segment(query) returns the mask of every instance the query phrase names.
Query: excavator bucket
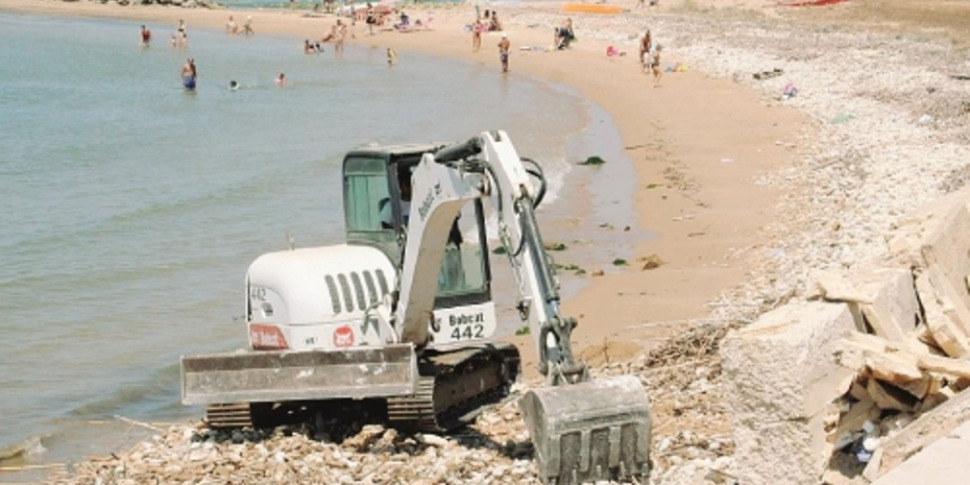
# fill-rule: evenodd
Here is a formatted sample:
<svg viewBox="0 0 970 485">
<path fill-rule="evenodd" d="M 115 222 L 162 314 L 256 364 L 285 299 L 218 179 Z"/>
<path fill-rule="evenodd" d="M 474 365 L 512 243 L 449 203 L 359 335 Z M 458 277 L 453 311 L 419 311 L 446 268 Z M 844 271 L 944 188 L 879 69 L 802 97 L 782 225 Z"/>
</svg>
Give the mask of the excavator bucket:
<svg viewBox="0 0 970 485">
<path fill-rule="evenodd" d="M 202 404 L 236 403 L 383 397 L 415 394 L 418 380 L 417 360 L 413 344 L 397 344 L 370 348 L 366 347 L 340 350 L 277 351 L 226 353 L 181 358 L 182 402 L 187 405 Z"/>
<path fill-rule="evenodd" d="M 540 476 L 544 483 L 557 485 L 578 484 L 602 480 L 639 481 L 646 484 L 650 469 L 649 453 L 651 422 L 647 392 L 634 375 L 560 386 L 534 389 L 524 395 L 519 403 L 535 449 L 535 458 Z"/>
</svg>

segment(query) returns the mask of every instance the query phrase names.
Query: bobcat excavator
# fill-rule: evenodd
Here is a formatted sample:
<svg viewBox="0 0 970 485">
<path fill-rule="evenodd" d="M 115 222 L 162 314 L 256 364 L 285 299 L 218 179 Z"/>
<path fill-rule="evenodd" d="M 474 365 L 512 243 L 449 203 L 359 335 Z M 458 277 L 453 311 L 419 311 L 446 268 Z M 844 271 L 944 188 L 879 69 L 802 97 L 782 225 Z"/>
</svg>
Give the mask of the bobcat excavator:
<svg viewBox="0 0 970 485">
<path fill-rule="evenodd" d="M 256 426 L 281 404 L 344 401 L 361 408 L 377 402 L 390 426 L 428 432 L 447 432 L 470 422 L 483 407 L 507 399 L 520 368 L 518 349 L 492 339 L 497 327 L 496 307 L 492 299 L 492 267 L 486 221 L 492 221 L 514 277 L 517 312 L 532 334 L 546 385 L 527 391 L 518 401 L 534 447 L 538 472 L 544 483 L 569 484 L 608 479 L 645 481 L 649 473 L 650 417 L 646 390 L 634 375 L 592 380 L 586 365 L 573 356 L 569 337 L 577 321 L 562 316 L 554 267 L 543 246 L 534 211 L 545 192 L 545 180 L 537 163 L 519 156 L 504 131 L 484 132 L 462 143 L 371 147 L 350 151 L 343 160 L 343 187 L 347 243 L 335 246 L 291 249 L 262 255 L 250 265 L 246 280 L 246 316 L 250 349 L 238 352 L 181 357 L 182 403 L 188 405 L 206 404 L 210 427 Z"/>
</svg>

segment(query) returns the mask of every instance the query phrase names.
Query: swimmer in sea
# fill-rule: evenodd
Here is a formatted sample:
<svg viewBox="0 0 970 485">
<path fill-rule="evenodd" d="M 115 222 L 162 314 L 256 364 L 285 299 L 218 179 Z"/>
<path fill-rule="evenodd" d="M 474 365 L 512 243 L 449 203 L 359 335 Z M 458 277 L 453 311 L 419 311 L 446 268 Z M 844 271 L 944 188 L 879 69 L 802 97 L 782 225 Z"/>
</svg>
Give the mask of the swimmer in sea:
<svg viewBox="0 0 970 485">
<path fill-rule="evenodd" d="M 229 83 L 229 90 L 233 91 L 238 90 L 240 86 L 239 85 L 237 81 L 233 80 L 232 79 Z"/>
<path fill-rule="evenodd" d="M 182 71 L 183 84 L 186 89 L 193 90 L 195 89 L 196 85 L 197 70 L 194 62 L 194 58 L 189 58 L 183 66 Z"/>
<path fill-rule="evenodd" d="M 151 40 L 151 31 L 144 25 L 142 24 L 140 33 L 141 39 L 141 45 L 144 47 L 149 47 Z"/>
</svg>

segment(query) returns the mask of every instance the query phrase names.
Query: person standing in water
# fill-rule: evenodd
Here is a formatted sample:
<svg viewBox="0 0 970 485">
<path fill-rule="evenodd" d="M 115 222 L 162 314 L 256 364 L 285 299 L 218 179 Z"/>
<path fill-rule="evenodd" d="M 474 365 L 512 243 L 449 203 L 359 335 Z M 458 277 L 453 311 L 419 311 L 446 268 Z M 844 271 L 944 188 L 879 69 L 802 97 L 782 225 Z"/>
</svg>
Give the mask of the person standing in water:
<svg viewBox="0 0 970 485">
<path fill-rule="evenodd" d="M 149 47 L 151 40 L 151 31 L 144 25 L 142 25 L 140 33 L 141 39 L 141 47 Z"/>
<path fill-rule="evenodd" d="M 504 73 L 508 72 L 508 65 L 510 50 L 510 42 L 507 37 L 507 35 L 503 34 L 501 40 L 498 44 L 500 55 L 500 60 L 502 67 L 502 72 Z"/>
<path fill-rule="evenodd" d="M 184 20 L 180 19 L 178 23 L 177 29 L 176 34 L 177 32 L 178 45 L 180 48 L 184 48 L 188 47 L 187 32 L 187 28 Z"/>
<path fill-rule="evenodd" d="M 196 86 L 197 74 L 196 66 L 194 62 L 194 58 L 189 58 L 183 66 L 182 71 L 183 86 L 189 90 L 194 90 Z"/>
</svg>

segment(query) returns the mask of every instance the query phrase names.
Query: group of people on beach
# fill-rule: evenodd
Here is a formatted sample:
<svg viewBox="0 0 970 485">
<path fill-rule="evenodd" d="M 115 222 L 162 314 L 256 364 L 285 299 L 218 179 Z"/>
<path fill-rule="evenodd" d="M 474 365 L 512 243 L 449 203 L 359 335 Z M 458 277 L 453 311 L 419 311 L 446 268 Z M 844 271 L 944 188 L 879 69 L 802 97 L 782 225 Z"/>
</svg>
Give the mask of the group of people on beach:
<svg viewBox="0 0 970 485">
<path fill-rule="evenodd" d="M 178 20 L 178 25 L 175 32 L 171 35 L 170 39 L 170 43 L 171 47 L 184 48 L 188 47 L 187 31 L 187 27 L 183 19 Z"/>
<path fill-rule="evenodd" d="M 476 20 L 469 26 L 466 25 L 466 29 L 470 29 L 472 34 L 472 47 L 474 52 L 478 52 L 481 48 L 482 36 L 485 32 L 496 31 L 502 31 L 502 26 L 498 19 L 497 11 L 491 10 L 485 10 L 483 15 L 479 15 L 479 8 L 476 4 Z M 500 61 L 503 73 L 508 72 L 510 49 L 511 44 L 506 34 L 502 33 L 501 39 L 498 44 Z"/>
<path fill-rule="evenodd" d="M 644 73 L 652 73 L 655 87 L 659 87 L 663 71 L 660 64 L 662 45 L 654 43 L 650 30 L 648 28 L 640 39 L 639 60 Z M 305 54 L 323 52 L 322 43 L 333 42 L 335 53 L 342 53 L 344 40 L 348 34 L 348 27 L 341 19 L 337 20 L 330 30 L 318 43 L 305 39 L 303 48 Z M 482 34 L 494 28 L 501 28 L 495 11 L 485 10 L 484 16 L 476 18 L 472 27 L 473 41 L 473 50 L 477 52 L 481 46 Z M 562 25 L 554 29 L 554 46 L 559 50 L 567 48 L 576 39 L 571 18 L 566 18 Z M 506 74 L 509 70 L 509 59 L 511 52 L 511 43 L 506 33 L 502 33 L 501 38 L 497 45 L 502 72 Z M 197 69 L 193 58 L 189 58 L 183 66 L 182 71 L 183 86 L 187 89 L 194 90 L 197 82 Z M 174 46 L 187 47 L 187 28 L 184 21 L 180 19 L 175 33 L 172 37 Z M 225 32 L 232 34 L 241 33 L 252 34 L 251 16 L 248 16 L 242 33 L 236 26 L 233 16 L 229 15 Z M 142 45 L 147 47 L 151 40 L 151 32 L 142 24 L 140 33 Z M 397 54 L 389 47 L 387 53 L 387 64 L 392 67 L 397 61 Z M 281 72 L 274 82 L 281 87 L 285 82 L 285 75 Z M 239 88 L 238 82 L 232 81 L 229 88 L 234 90 Z M 369 11 L 373 8 L 368 4 Z"/>
<path fill-rule="evenodd" d="M 235 35 L 238 34 L 249 36 L 253 35 L 254 32 L 252 28 L 252 15 L 247 15 L 241 30 L 235 21 L 233 15 L 229 15 L 225 28 L 226 33 Z"/>
<path fill-rule="evenodd" d="M 473 39 L 473 49 L 476 53 L 480 49 L 482 34 L 489 32 L 502 30 L 502 26 L 498 19 L 496 10 L 484 10 L 484 16 L 479 14 L 478 6 L 476 6 L 476 19 L 470 27 L 465 26 L 471 30 Z"/>
<path fill-rule="evenodd" d="M 331 42 L 334 46 L 334 52 L 338 54 L 342 54 L 345 39 L 349 36 L 354 37 L 349 31 L 348 25 L 344 23 L 341 19 L 337 19 L 336 23 L 333 25 L 328 33 L 322 37 L 320 41 L 323 43 Z"/>
</svg>

